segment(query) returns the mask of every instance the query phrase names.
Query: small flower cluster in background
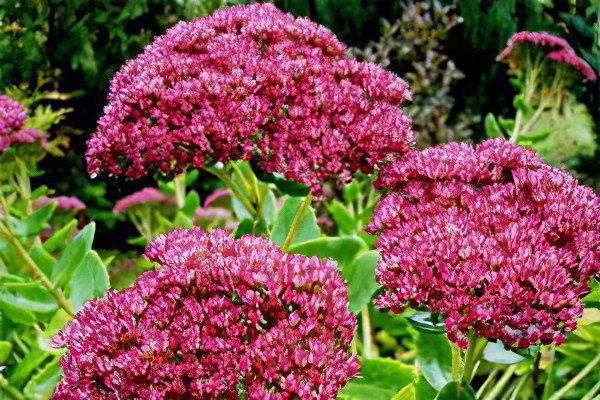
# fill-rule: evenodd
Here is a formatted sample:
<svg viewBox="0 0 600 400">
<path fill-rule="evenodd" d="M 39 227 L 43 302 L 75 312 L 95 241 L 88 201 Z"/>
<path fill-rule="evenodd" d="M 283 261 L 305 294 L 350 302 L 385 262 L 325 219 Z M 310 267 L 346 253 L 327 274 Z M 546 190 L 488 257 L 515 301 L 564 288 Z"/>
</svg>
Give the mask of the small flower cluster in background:
<svg viewBox="0 0 600 400">
<path fill-rule="evenodd" d="M 4 151 L 13 143 L 17 143 L 21 142 L 30 143 L 43 138 L 43 133 L 34 128 L 24 126 L 27 116 L 26 110 L 24 106 L 16 100 L 4 95 L 0 95 L 0 152 Z"/>
</svg>

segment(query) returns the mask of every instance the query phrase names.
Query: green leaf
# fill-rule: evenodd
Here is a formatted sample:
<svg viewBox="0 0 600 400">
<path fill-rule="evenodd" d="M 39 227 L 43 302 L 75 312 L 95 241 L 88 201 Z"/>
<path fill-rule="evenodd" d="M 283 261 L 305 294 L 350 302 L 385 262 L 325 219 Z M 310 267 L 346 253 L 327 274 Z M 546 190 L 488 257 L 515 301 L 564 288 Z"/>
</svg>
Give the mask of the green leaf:
<svg viewBox="0 0 600 400">
<path fill-rule="evenodd" d="M 385 358 L 363 359 L 360 360 L 361 368 L 360 376 L 352 379 L 340 393 L 341 397 L 350 400 L 389 400 L 397 394 L 399 390 L 411 384 L 415 378 L 414 369 L 393 359 Z"/>
<path fill-rule="evenodd" d="M 250 218 L 246 218 L 241 221 L 240 222 L 235 233 L 235 238 L 239 238 L 246 234 L 251 234 L 253 230 L 253 220 Z"/>
<path fill-rule="evenodd" d="M 349 305 L 350 311 L 356 314 L 359 313 L 363 306 L 369 303 L 372 296 L 380 286 L 375 279 L 375 273 L 377 265 L 380 259 L 380 255 L 377 251 L 373 250 L 361 255 L 343 269 L 342 274 L 347 283 L 348 291 Z"/>
<path fill-rule="evenodd" d="M 78 221 L 74 219 L 67 224 L 55 232 L 54 232 L 52 236 L 44 242 L 43 246 L 48 252 L 52 253 L 56 253 L 60 251 L 66 247 L 72 231 L 77 225 Z"/>
<path fill-rule="evenodd" d="M 185 214 L 181 211 L 177 211 L 177 212 L 173 220 L 173 225 L 177 227 L 182 227 L 188 229 L 192 228 L 193 227 L 193 223 L 191 218 L 190 218 Z"/>
<path fill-rule="evenodd" d="M 502 130 L 495 117 L 492 113 L 488 113 L 484 120 L 484 125 L 485 133 L 488 138 L 499 138 L 504 137 Z"/>
<path fill-rule="evenodd" d="M 302 254 L 308 257 L 315 256 L 319 258 L 332 258 L 337 261 L 341 271 L 356 257 L 356 255 L 367 250 L 366 244 L 360 238 L 344 237 L 321 237 L 314 239 L 308 240 L 289 248 L 290 253 Z"/>
<path fill-rule="evenodd" d="M 589 283 L 590 289 L 590 293 L 581 300 L 586 308 L 600 308 L 600 284 L 596 278 L 592 278 Z"/>
<path fill-rule="evenodd" d="M 36 282 L 31 282 L 27 283 L 12 283 L 14 284 L 5 283 L 0 290 L 0 303 L 5 304 L 10 304 L 12 307 L 37 313 L 50 313 L 56 311 L 57 305 L 52 295 L 46 289 Z"/>
<path fill-rule="evenodd" d="M 29 254 L 36 264 L 42 271 L 46 276 L 50 276 L 57 260 L 51 255 L 42 247 L 36 245 L 29 250 Z"/>
<path fill-rule="evenodd" d="M 25 383 L 27 379 L 32 373 L 50 354 L 36 347 L 33 347 L 17 365 L 8 379 L 12 386 L 21 387 Z"/>
<path fill-rule="evenodd" d="M 14 221 L 14 233 L 18 236 L 34 236 L 39 234 L 45 226 L 47 222 L 51 217 L 57 205 L 56 201 L 54 201 L 35 211 L 23 219 Z"/>
<path fill-rule="evenodd" d="M 60 359 L 58 357 L 47 364 L 29 380 L 23 391 L 27 399 L 32 400 L 46 400 L 51 398 L 54 391 L 55 387 L 59 380 L 61 375 L 61 368 L 59 362 Z"/>
<path fill-rule="evenodd" d="M 200 200 L 199 196 L 197 192 L 192 190 L 186 195 L 183 206 L 182 205 L 181 212 L 190 218 L 193 219 L 198 208 L 200 204 Z"/>
<path fill-rule="evenodd" d="M 475 393 L 472 388 L 472 387 L 465 383 L 462 383 L 459 397 L 458 386 L 456 382 L 450 382 L 443 387 L 435 398 L 437 400 L 475 400 Z"/>
<path fill-rule="evenodd" d="M 414 383 L 409 384 L 411 385 L 406 386 L 399 391 L 392 399 L 393 400 L 416 400 L 416 392 L 415 388 Z"/>
<path fill-rule="evenodd" d="M 269 173 L 256 165 L 252 166 L 257 178 L 263 182 L 269 183 L 273 183 L 284 195 L 288 195 L 294 197 L 303 197 L 309 194 L 310 188 L 303 184 L 294 180 L 286 179 L 282 173 Z"/>
<path fill-rule="evenodd" d="M 71 279 L 70 284 L 71 291 L 69 302 L 76 312 L 79 311 L 85 302 L 95 297 L 102 297 L 109 288 L 109 277 L 103 262 L 95 251 L 89 251 L 83 260 L 74 272 Z"/>
<path fill-rule="evenodd" d="M 413 325 L 414 328 L 421 332 L 432 334 L 444 334 L 446 331 L 446 327 L 443 319 L 437 318 L 436 319 L 436 315 L 426 311 L 418 311 L 408 318 L 409 322 Z"/>
<path fill-rule="evenodd" d="M 358 199 L 361 193 L 361 185 L 354 179 L 348 184 L 343 187 L 342 191 L 345 202 L 350 203 Z"/>
<path fill-rule="evenodd" d="M 416 342 L 416 355 L 420 367 L 420 371 L 431 385 L 433 387 L 438 390 L 442 389 L 445 385 L 452 381 L 452 354 L 451 345 L 446 335 L 430 334 L 419 332 Z"/>
<path fill-rule="evenodd" d="M 525 97 L 523 94 L 518 94 L 520 95 L 515 96 L 513 100 L 513 106 L 524 114 L 527 115 L 531 112 L 531 106 L 526 102 Z"/>
<path fill-rule="evenodd" d="M 415 387 L 415 394 L 417 400 L 434 400 L 437 395 L 438 391 L 432 387 L 426 379 L 420 374 L 415 381 L 414 385 Z"/>
<path fill-rule="evenodd" d="M 327 207 L 338 227 L 339 233 L 341 235 L 350 235 L 355 233 L 358 229 L 358 221 L 356 221 L 348 209 L 341 202 L 336 199 L 334 199 Z"/>
<path fill-rule="evenodd" d="M 9 358 L 12 351 L 12 343 L 7 341 L 0 341 L 0 363 L 5 363 L 8 359 Z"/>
<path fill-rule="evenodd" d="M 504 364 L 508 365 L 518 363 L 526 358 L 516 353 L 506 349 L 501 341 L 497 340 L 496 342 L 488 342 L 488 343 L 485 349 L 483 358 L 487 361 L 494 363 L 500 364 Z"/>
<path fill-rule="evenodd" d="M 72 273 L 79 265 L 90 250 L 92 245 L 95 231 L 95 223 L 93 222 L 85 227 L 76 235 L 71 243 L 64 250 L 54 267 L 51 278 L 54 284 L 58 286 L 63 286 L 70 278 Z"/>
<path fill-rule="evenodd" d="M 285 201 L 278 214 L 277 219 L 274 224 L 271 235 L 272 240 L 279 245 L 283 244 L 291 228 L 294 218 L 304 199 L 296 197 L 288 197 Z M 290 245 L 295 245 L 320 236 L 320 231 L 318 226 L 313 208 L 308 206 L 302 216 L 296 230 L 295 234 L 291 240 Z"/>
</svg>

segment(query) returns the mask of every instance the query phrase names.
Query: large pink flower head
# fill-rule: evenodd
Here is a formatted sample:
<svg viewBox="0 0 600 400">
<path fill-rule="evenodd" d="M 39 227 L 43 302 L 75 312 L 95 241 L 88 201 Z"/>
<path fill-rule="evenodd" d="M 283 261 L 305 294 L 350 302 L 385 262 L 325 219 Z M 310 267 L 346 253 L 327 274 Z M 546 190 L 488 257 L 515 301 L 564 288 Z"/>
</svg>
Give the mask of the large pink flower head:
<svg viewBox="0 0 600 400">
<path fill-rule="evenodd" d="M 226 231 L 218 229 L 205 233 L 200 227 L 188 230 L 179 229 L 158 237 L 147 249 L 146 257 L 163 265 L 159 270 L 144 273 L 132 287 L 121 292 L 109 291 L 104 299 L 95 299 L 86 304 L 80 313 L 54 338 L 57 346 L 67 346 L 68 350 L 61 363 L 64 375 L 54 395 L 54 399 L 127 399 L 131 398 L 148 399 L 333 399 L 338 391 L 358 370 L 357 358 L 348 352 L 357 321 L 349 311 L 346 289 L 335 262 L 285 253 L 267 239 L 248 235 L 236 240 Z"/>
<path fill-rule="evenodd" d="M 257 158 L 262 168 L 270 172 L 277 172 L 319 190 L 320 182 L 328 180 L 348 181 L 356 170 L 371 172 L 375 165 L 394 155 L 402 154 L 413 146 L 414 138 L 409 118 L 402 112 L 401 103 L 410 96 L 406 82 L 376 64 L 359 62 L 347 56 L 347 48 L 326 28 L 303 18 L 296 19 L 269 4 L 229 7 L 188 23 L 182 22 L 157 39 L 139 56 L 125 65 L 112 81 L 109 101 L 96 133 L 88 142 L 87 160 L 89 172 L 94 174 L 102 170 L 135 178 L 154 170 L 180 172 L 187 166 L 201 167 L 210 162 Z"/>
<path fill-rule="evenodd" d="M 498 55 L 498 60 L 506 62 L 515 68 L 524 62 L 522 58 L 531 56 L 524 53 L 533 48 L 542 50 L 547 58 L 556 62 L 570 65 L 587 79 L 592 80 L 596 80 L 596 74 L 590 65 L 576 54 L 575 50 L 570 46 L 566 40 L 557 36 L 544 32 L 533 32 L 523 31 L 514 34 L 509 40 L 506 48 Z"/>
<path fill-rule="evenodd" d="M 376 301 L 379 306 L 400 313 L 407 307 L 424 307 L 445 317 L 449 338 L 463 347 L 467 344 L 466 333 L 472 329 L 489 339 L 499 339 L 508 345 L 522 348 L 537 343 L 564 342 L 566 332 L 573 330 L 583 308 L 580 299 L 589 291 L 588 280 L 600 272 L 600 199 L 590 188 L 582 186 L 569 174 L 548 166 L 534 152 L 501 139 L 493 139 L 476 146 L 454 143 L 411 153 L 388 167 L 379 178 L 378 185 L 393 190 L 377 206 L 369 231 L 381 233 L 377 246 L 383 256 L 378 268 L 378 280 L 385 289 Z"/>
<path fill-rule="evenodd" d="M 4 152 L 12 143 L 25 142 L 30 143 L 43 137 L 42 133 L 36 129 L 23 126 L 27 118 L 26 109 L 22 104 L 8 96 L 0 95 L 0 152 Z"/>
</svg>

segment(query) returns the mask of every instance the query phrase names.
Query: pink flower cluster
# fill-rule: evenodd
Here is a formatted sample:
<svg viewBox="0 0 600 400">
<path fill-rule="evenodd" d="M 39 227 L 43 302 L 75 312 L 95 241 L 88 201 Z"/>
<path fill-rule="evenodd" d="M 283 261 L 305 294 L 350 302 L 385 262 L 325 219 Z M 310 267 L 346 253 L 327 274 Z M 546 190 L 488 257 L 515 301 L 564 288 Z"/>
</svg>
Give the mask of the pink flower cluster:
<svg viewBox="0 0 600 400">
<path fill-rule="evenodd" d="M 27 116 L 25 107 L 16 100 L 4 95 L 0 95 L 0 152 L 4 152 L 12 143 L 25 142 L 30 143 L 37 139 L 41 139 L 44 135 L 36 129 L 23 126 L 26 120 Z"/>
<path fill-rule="evenodd" d="M 392 156 L 402 154 L 413 146 L 414 138 L 410 119 L 402 112 L 401 103 L 411 97 L 406 82 L 376 64 L 359 62 L 346 56 L 347 48 L 326 28 L 303 18 L 296 19 L 269 4 L 227 8 L 188 23 L 182 22 L 157 39 L 139 56 L 125 65 L 112 81 L 108 105 L 95 133 L 88 143 L 87 159 L 89 172 L 94 174 L 102 170 L 137 178 L 153 170 L 181 172 L 186 166 L 201 167 L 214 161 L 256 158 L 266 171 L 283 173 L 286 177 L 309 185 L 318 193 L 322 180 L 348 181 L 357 170 L 372 171 L 374 166 Z"/>
<path fill-rule="evenodd" d="M 571 47 L 565 39 L 550 34 L 545 32 L 533 32 L 523 31 L 514 34 L 509 40 L 506 48 L 498 55 L 498 60 L 507 62 L 513 64 L 518 62 L 521 51 L 518 45 L 520 43 L 531 43 L 537 46 L 544 48 L 548 58 L 555 61 L 572 65 L 577 70 L 583 74 L 588 80 L 596 80 L 596 74 L 590 65 L 576 54 L 575 50 Z"/>
<path fill-rule="evenodd" d="M 167 204 L 172 204 L 174 203 L 173 199 L 165 195 L 159 190 L 155 188 L 148 187 L 139 191 L 127 196 L 116 203 L 113 209 L 114 214 L 119 214 L 134 206 L 151 202 L 157 202 Z"/>
<path fill-rule="evenodd" d="M 358 372 L 357 358 L 348 352 L 356 324 L 354 316 L 349 312 L 346 289 L 335 262 L 285 253 L 267 239 L 248 235 L 236 240 L 226 231 L 217 229 L 207 234 L 198 227 L 190 230 L 180 229 L 159 237 L 147 248 L 146 257 L 162 265 L 161 269 L 144 273 L 132 287 L 119 292 L 110 290 L 105 298 L 89 301 L 80 313 L 54 339 L 55 345 L 69 348 L 61 363 L 63 376 L 53 399 L 176 399 L 332 399 L 346 382 Z"/>
<path fill-rule="evenodd" d="M 573 330 L 583 309 L 580 299 L 589 291 L 588 280 L 600 273 L 600 199 L 589 187 L 580 186 L 570 174 L 547 166 L 534 152 L 501 139 L 487 140 L 476 147 L 455 143 L 411 153 L 388 167 L 379 178 L 378 185 L 394 191 L 382 199 L 375 212 L 369 230 L 381 233 L 377 246 L 382 255 L 377 277 L 385 292 L 376 300 L 378 306 L 400 314 L 406 307 L 424 307 L 445 316 L 449 339 L 464 347 L 468 342 L 465 334 L 472 328 L 488 339 L 499 339 L 508 345 L 523 348 L 536 343 L 564 342 L 566 332 Z"/>
<path fill-rule="evenodd" d="M 72 196 L 59 196 L 53 197 L 41 196 L 33 202 L 33 208 L 41 208 L 56 200 L 58 209 L 77 211 L 81 211 L 86 209 L 86 205 L 82 201 L 76 197 Z"/>
</svg>

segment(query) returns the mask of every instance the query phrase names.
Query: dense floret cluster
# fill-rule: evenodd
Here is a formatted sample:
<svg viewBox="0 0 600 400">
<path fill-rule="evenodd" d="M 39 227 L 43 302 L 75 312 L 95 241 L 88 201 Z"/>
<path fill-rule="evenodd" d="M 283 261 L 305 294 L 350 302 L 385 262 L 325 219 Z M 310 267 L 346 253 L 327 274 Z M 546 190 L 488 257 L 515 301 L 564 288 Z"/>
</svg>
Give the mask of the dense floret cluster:
<svg viewBox="0 0 600 400">
<path fill-rule="evenodd" d="M 296 19 L 269 4 L 230 7 L 188 23 L 182 22 L 157 39 L 139 56 L 125 65 L 112 81 L 108 105 L 95 133 L 88 143 L 87 159 L 89 172 L 93 174 L 103 170 L 136 178 L 154 170 L 180 172 L 187 166 L 201 167 L 214 161 L 227 162 L 234 159 L 257 159 L 261 167 L 270 172 L 277 172 L 308 185 L 318 192 L 322 181 L 347 182 L 358 169 L 370 173 L 375 166 L 389 157 L 404 153 L 413 146 L 414 138 L 409 118 L 402 112 L 401 103 L 410 96 L 406 82 L 376 64 L 355 61 L 347 56 L 347 48 L 326 28 L 303 18 Z"/>
<path fill-rule="evenodd" d="M 586 78 L 593 81 L 597 78 L 596 74 L 590 65 L 576 54 L 575 50 L 571 47 L 565 39 L 553 35 L 545 32 L 533 32 L 523 31 L 514 34 L 509 40 L 506 48 L 498 55 L 498 60 L 503 61 L 515 66 L 522 62 L 521 57 L 524 50 L 520 44 L 532 44 L 544 50 L 544 52 L 549 59 L 562 63 L 570 64 Z"/>
<path fill-rule="evenodd" d="M 26 120 L 27 116 L 26 110 L 24 106 L 16 100 L 4 95 L 0 95 L 0 152 L 4 152 L 12 143 L 25 142 L 30 143 L 43 137 L 42 133 L 36 129 L 23 126 Z"/>
<path fill-rule="evenodd" d="M 113 211 L 115 214 L 119 214 L 136 205 L 148 203 L 152 202 L 156 202 L 168 204 L 173 204 L 175 200 L 163 194 L 160 190 L 151 187 L 147 187 L 124 198 L 116 202 Z"/>
<path fill-rule="evenodd" d="M 199 228 L 189 230 L 181 229 L 157 237 L 147 248 L 146 257 L 163 265 L 160 269 L 144 273 L 132 287 L 119 292 L 110 290 L 104 299 L 95 299 L 86 304 L 80 313 L 54 339 L 56 346 L 66 346 L 68 350 L 61 363 L 64 375 L 54 395 L 54 399 L 176 399 L 330 399 L 335 398 L 338 391 L 358 370 L 357 358 L 348 352 L 356 324 L 354 316 L 349 312 L 346 289 L 335 262 L 284 253 L 268 239 L 248 235 L 236 240 L 226 231 L 217 229 L 208 234 Z"/>
<path fill-rule="evenodd" d="M 461 346 L 467 346 L 466 333 L 472 328 L 488 339 L 499 339 L 508 345 L 523 348 L 535 343 L 564 342 L 566 332 L 573 330 L 583 309 L 580 299 L 589 291 L 588 280 L 600 272 L 600 199 L 591 189 L 580 185 L 567 173 L 547 166 L 534 152 L 501 139 L 485 141 L 476 147 L 455 143 L 411 153 L 388 167 L 379 178 L 378 185 L 393 190 L 377 206 L 369 231 L 381 233 L 377 246 L 383 256 L 378 269 L 378 280 L 385 289 L 375 303 L 398 313 L 407 307 L 425 306 L 445 317 L 449 338 Z"/>
</svg>

